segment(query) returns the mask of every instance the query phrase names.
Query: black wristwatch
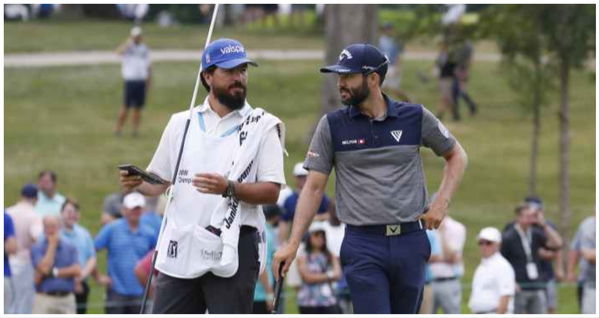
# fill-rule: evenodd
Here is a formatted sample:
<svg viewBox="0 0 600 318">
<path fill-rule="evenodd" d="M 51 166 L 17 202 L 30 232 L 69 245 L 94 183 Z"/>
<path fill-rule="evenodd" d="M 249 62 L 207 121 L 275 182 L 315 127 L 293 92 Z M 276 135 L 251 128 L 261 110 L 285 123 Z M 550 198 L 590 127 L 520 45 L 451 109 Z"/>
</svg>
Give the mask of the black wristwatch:
<svg viewBox="0 0 600 318">
<path fill-rule="evenodd" d="M 228 197 L 231 198 L 235 197 L 235 190 L 234 183 L 232 180 L 228 180 L 228 184 L 226 189 L 222 196 L 226 198 Z"/>
</svg>

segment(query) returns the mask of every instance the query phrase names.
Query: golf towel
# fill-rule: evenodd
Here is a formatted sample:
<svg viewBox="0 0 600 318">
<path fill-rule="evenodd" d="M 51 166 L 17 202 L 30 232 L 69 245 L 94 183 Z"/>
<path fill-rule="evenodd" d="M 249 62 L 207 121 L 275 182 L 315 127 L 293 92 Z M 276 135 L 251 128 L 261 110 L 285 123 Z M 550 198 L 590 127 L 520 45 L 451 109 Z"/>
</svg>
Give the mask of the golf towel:
<svg viewBox="0 0 600 318">
<path fill-rule="evenodd" d="M 234 155 L 231 170 L 227 178 L 239 183 L 256 182 L 256 158 L 261 142 L 271 128 L 276 128 L 283 147 L 285 136 L 284 125 L 279 119 L 260 108 L 255 108 L 243 121 L 239 126 L 237 149 Z M 223 248 L 220 261 L 212 267 L 211 271 L 216 275 L 222 277 L 231 277 L 237 272 L 239 264 L 238 253 L 237 249 L 241 224 L 241 213 L 257 213 L 260 220 L 258 231 L 260 237 L 264 238 L 264 216 L 260 207 L 247 211 L 240 211 L 244 205 L 236 198 L 224 198 L 212 213 L 210 225 L 221 230 L 221 239 Z M 266 259 L 266 243 L 262 238 L 259 243 L 259 249 L 260 271 L 264 270 Z"/>
</svg>

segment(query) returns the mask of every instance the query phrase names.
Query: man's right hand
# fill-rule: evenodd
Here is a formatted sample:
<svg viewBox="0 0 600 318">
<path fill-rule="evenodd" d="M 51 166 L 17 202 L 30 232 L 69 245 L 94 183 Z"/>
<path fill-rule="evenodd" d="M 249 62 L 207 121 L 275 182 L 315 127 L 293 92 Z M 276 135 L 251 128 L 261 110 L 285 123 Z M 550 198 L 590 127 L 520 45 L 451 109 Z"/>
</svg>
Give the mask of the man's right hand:
<svg viewBox="0 0 600 318">
<path fill-rule="evenodd" d="M 55 232 L 57 233 L 49 234 L 47 238 L 48 240 L 49 245 L 53 246 L 57 246 L 59 241 L 60 235 L 60 233 L 59 232 Z"/>
<path fill-rule="evenodd" d="M 295 258 L 299 244 L 297 243 L 288 243 L 279 249 L 275 254 L 273 260 L 273 272 L 277 281 L 281 280 L 280 279 L 279 274 L 279 268 L 283 262 L 282 276 L 284 277 L 288 271 L 291 264 Z"/>
<path fill-rule="evenodd" d="M 142 184 L 143 181 L 140 175 L 128 175 L 128 171 L 122 170 L 120 170 L 120 183 L 123 189 L 127 191 L 131 191 L 137 187 Z"/>
</svg>

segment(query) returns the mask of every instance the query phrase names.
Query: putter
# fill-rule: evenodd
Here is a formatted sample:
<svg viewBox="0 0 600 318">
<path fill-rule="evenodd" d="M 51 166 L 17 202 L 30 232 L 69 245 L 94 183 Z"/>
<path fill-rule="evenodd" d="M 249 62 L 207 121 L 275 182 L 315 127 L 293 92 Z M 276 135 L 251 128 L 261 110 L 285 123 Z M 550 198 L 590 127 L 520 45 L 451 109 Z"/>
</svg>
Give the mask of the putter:
<svg viewBox="0 0 600 318">
<path fill-rule="evenodd" d="M 275 291 L 271 313 L 272 314 L 277 314 L 280 302 L 280 298 L 283 285 L 284 278 L 282 275 L 282 271 L 284 266 L 284 262 L 281 262 L 279 268 L 278 273 L 279 271 L 279 280 L 276 282 Z"/>
<path fill-rule="evenodd" d="M 158 252 L 158 246 L 161 240 L 166 224 L 170 204 L 174 195 L 175 185 L 186 139 L 188 130 L 193 114 L 193 110 L 195 103 L 202 70 L 202 63 L 200 60 L 200 64 L 189 109 L 189 116 L 186 122 L 175 168 L 171 183 L 171 187 L 167 194 L 167 201 L 157 243 L 152 259 L 152 264 L 148 279 L 145 286 L 140 310 L 140 314 L 144 314 L 146 306 L 149 291 L 152 279 Z M 218 2 L 214 8 L 208 33 L 204 49 L 209 45 L 214 27 L 219 6 Z"/>
</svg>

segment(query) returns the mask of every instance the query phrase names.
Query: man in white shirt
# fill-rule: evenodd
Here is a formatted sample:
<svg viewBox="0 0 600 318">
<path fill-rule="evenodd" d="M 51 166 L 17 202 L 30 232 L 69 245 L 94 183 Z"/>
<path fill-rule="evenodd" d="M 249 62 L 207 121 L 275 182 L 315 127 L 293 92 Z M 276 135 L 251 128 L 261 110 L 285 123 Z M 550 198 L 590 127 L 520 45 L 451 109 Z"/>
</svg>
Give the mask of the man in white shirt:
<svg viewBox="0 0 600 318">
<path fill-rule="evenodd" d="M 257 118 L 247 116 L 254 111 L 246 101 L 247 66 L 257 64 L 247 58 L 244 47 L 237 41 L 229 39 L 220 39 L 213 42 L 205 49 L 202 59 L 202 83 L 209 93 L 203 104 L 194 109 L 173 191 L 174 195 L 165 214 L 166 221 L 159 243 L 156 268 L 159 272 L 152 312 L 156 314 L 192 313 L 231 314 L 252 313 L 253 293 L 259 272 L 259 229 L 264 226 L 265 219 L 259 204 L 274 204 L 277 200 L 281 185 L 286 184 L 283 169 L 283 151 L 279 125 L 274 126 L 262 135 L 256 155 L 251 161 L 246 182 L 228 179 L 232 169 L 232 159 L 239 144 L 247 137 L 239 127 Z M 127 172 L 121 172 L 121 184 L 126 189 L 134 189 L 146 195 L 159 195 L 169 187 L 173 176 L 186 122 L 190 112 L 186 111 L 173 115 L 168 123 L 154 156 L 147 170 L 166 181 L 164 185 L 152 185 L 135 176 L 127 176 Z M 220 258 L 225 254 L 209 250 L 199 239 L 218 240 L 221 236 L 221 230 L 211 225 L 211 216 L 223 201 L 223 197 L 239 203 L 239 215 L 241 222 L 237 249 L 239 266 L 232 277 L 218 276 L 214 269 L 202 273 L 195 267 Z"/>
<path fill-rule="evenodd" d="M 115 130 L 115 135 L 120 136 L 130 108 L 133 109 L 132 123 L 133 127 L 133 135 L 137 137 L 141 118 L 141 111 L 144 107 L 147 93 L 151 83 L 151 68 L 148 47 L 142 43 L 142 32 L 141 28 L 137 26 L 131 29 L 130 37 L 116 49 L 117 54 L 122 55 L 122 76 L 124 80 L 124 101 L 119 113 Z"/>
<path fill-rule="evenodd" d="M 42 220 L 34 208 L 38 199 L 38 190 L 36 186 L 32 184 L 26 184 L 21 191 L 21 200 L 13 206 L 7 208 L 7 212 L 11 217 L 14 223 L 17 246 L 17 251 L 15 255 L 11 255 L 10 262 L 14 290 L 13 313 L 18 314 L 31 314 L 35 295 L 34 282 L 34 270 L 31 259 L 30 249 L 42 233 Z"/>
<path fill-rule="evenodd" d="M 433 306 L 433 313 L 436 313 L 440 307 L 445 314 L 459 314 L 462 294 L 461 285 L 461 278 L 464 272 L 463 257 L 463 250 L 466 237 L 466 230 L 465 226 L 448 215 L 440 225 L 437 231 L 440 239 L 440 243 L 442 252 L 441 259 L 437 261 L 432 260 L 430 264 L 430 268 L 432 276 Z"/>
<path fill-rule="evenodd" d="M 515 293 L 516 286 L 515 279 L 515 274 L 511 265 L 499 252 L 499 250 L 502 239 L 501 233 L 495 228 L 491 227 L 487 227 L 482 229 L 477 237 L 479 247 L 482 260 L 475 272 L 472 283 L 472 291 L 469 303 L 469 307 L 472 312 L 478 314 L 509 314 L 513 312 L 513 303 L 512 299 Z"/>
</svg>

